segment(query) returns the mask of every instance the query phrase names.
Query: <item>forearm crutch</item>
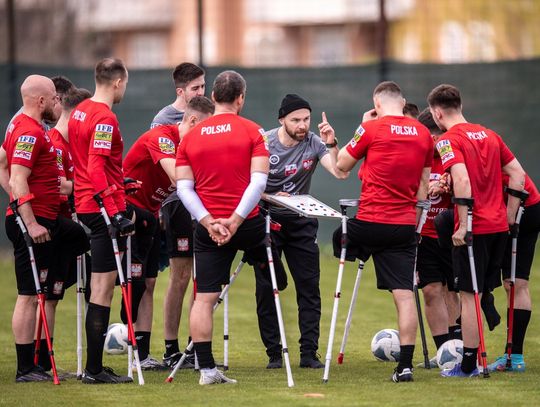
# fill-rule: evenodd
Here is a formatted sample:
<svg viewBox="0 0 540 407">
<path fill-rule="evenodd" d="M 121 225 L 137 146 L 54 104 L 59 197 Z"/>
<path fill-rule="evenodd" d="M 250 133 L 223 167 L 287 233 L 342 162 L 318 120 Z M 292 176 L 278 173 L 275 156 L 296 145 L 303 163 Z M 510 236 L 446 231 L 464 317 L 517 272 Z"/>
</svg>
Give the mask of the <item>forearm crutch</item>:
<svg viewBox="0 0 540 407">
<path fill-rule="evenodd" d="M 347 214 L 347 208 L 350 207 L 358 206 L 359 201 L 356 199 L 340 199 L 339 203 L 341 210 L 341 224 L 342 228 L 341 243 L 341 249 L 338 272 L 336 287 L 334 294 L 334 300 L 333 309 L 328 341 L 323 378 L 323 384 L 328 382 L 331 359 L 337 316 L 339 303 L 339 299 L 341 295 L 342 276 L 346 259 L 347 245 L 347 223 L 348 219 Z"/>
<path fill-rule="evenodd" d="M 216 302 L 213 307 L 213 313 L 216 310 L 223 301 L 223 300 L 228 294 L 230 287 L 238 276 L 242 268 L 246 261 L 242 258 L 234 272 L 230 277 L 228 284 L 224 286 Z M 178 370 L 183 364 L 186 358 L 188 353 L 193 349 L 193 341 L 191 341 L 185 349 L 182 356 L 178 362 L 177 362 L 172 371 L 169 375 L 166 380 L 167 383 L 171 383 L 173 381 L 176 374 Z"/>
<path fill-rule="evenodd" d="M 338 364 L 342 364 L 344 359 L 344 354 L 347 341 L 352 321 L 352 317 L 355 306 L 362 273 L 364 266 L 364 262 L 360 260 L 358 264 L 358 268 L 352 295 L 351 302 L 349 308 L 345 325 L 344 332 L 337 361 Z"/>
<path fill-rule="evenodd" d="M 31 194 L 23 201 L 16 199 L 10 202 L 9 205 L 15 216 L 16 221 L 20 228 L 27 246 L 35 287 L 40 314 L 38 325 L 38 332 L 37 343 L 40 343 L 41 331 L 41 327 L 42 325 L 45 332 L 45 334 L 53 375 L 53 383 L 58 386 L 60 383 L 57 372 L 52 344 L 50 337 L 50 333 L 48 323 L 46 316 L 45 303 L 45 296 L 42 290 L 38 274 L 33 247 L 33 241 L 29 234 L 25 224 L 17 208 L 35 197 Z"/>
<path fill-rule="evenodd" d="M 424 366 L 427 370 L 431 368 L 428 352 L 425 330 L 423 319 L 418 286 L 417 258 L 418 254 L 418 247 L 421 241 L 421 231 L 426 221 L 429 210 L 431 206 L 431 201 L 429 200 L 418 201 L 416 206 L 421 209 L 420 219 L 419 220 L 416 229 L 416 237 L 417 243 L 415 251 L 414 269 L 413 276 L 413 291 L 414 293 L 421 339 L 424 361 Z"/>
<path fill-rule="evenodd" d="M 119 249 L 116 234 L 117 232 L 112 225 L 109 217 L 103 203 L 103 197 L 110 195 L 114 191 L 109 188 L 101 193 L 95 194 L 94 198 L 98 205 L 102 216 L 106 224 L 110 234 L 120 283 L 124 305 L 126 310 L 126 315 L 128 322 L 128 346 L 132 345 L 136 364 L 139 385 L 144 385 L 144 380 L 141 367 L 136 339 L 134 332 L 132 318 L 127 289 L 127 284 L 125 279 L 123 273 Z"/>
<path fill-rule="evenodd" d="M 82 324 L 82 307 L 84 299 L 84 285 L 83 272 L 85 272 L 85 253 L 76 257 L 76 271 L 77 275 L 76 284 L 76 313 L 77 343 L 76 347 L 77 361 L 77 380 L 81 380 L 83 372 L 82 367 L 83 352 L 82 337 L 82 333 L 83 329 Z M 70 201 L 72 219 L 75 223 L 80 224 L 74 206 L 73 201 Z"/>
<path fill-rule="evenodd" d="M 514 312 L 515 290 L 516 261 L 517 259 L 517 241 L 519 233 L 519 227 L 521 219 L 525 209 L 525 202 L 529 194 L 525 190 L 519 191 L 510 188 L 506 188 L 506 192 L 511 195 L 520 199 L 520 205 L 518 209 L 515 222 L 510 229 L 512 239 L 511 246 L 511 270 L 510 287 L 509 310 L 507 322 L 507 341 L 506 348 L 507 352 L 506 367 L 505 365 L 506 370 L 512 370 L 512 364 L 511 360 L 513 340 L 513 326 Z"/>
<path fill-rule="evenodd" d="M 288 387 L 294 387 L 294 382 L 291 369 L 287 343 L 286 338 L 283 317 L 280 302 L 274 263 L 271 244 L 271 235 L 272 223 L 267 201 L 263 201 L 263 213 L 265 213 L 265 243 L 270 275 L 271 279 L 275 305 L 279 328 L 282 347 L 282 351 L 286 369 Z"/>
<path fill-rule="evenodd" d="M 479 346 L 478 355 L 483 368 L 483 375 L 485 378 L 489 377 L 489 373 L 487 365 L 487 358 L 483 330 L 483 324 L 481 312 L 475 264 L 474 260 L 473 243 L 472 223 L 473 221 L 473 210 L 474 198 L 458 198 L 454 197 L 453 200 L 454 204 L 467 207 L 467 214 L 466 241 L 468 253 L 474 297 L 479 339 Z"/>
<path fill-rule="evenodd" d="M 132 273 L 131 244 L 131 236 L 128 236 L 126 240 L 126 257 L 127 279 L 127 291 L 128 305 L 131 311 L 132 303 Z M 133 346 L 131 341 L 128 341 L 128 377 L 133 378 Z"/>
<path fill-rule="evenodd" d="M 229 339 L 229 331 L 228 298 L 228 293 L 226 293 L 223 299 L 224 307 L 224 323 L 223 330 L 224 350 L 223 369 L 227 371 L 229 367 L 228 364 Z"/>
</svg>

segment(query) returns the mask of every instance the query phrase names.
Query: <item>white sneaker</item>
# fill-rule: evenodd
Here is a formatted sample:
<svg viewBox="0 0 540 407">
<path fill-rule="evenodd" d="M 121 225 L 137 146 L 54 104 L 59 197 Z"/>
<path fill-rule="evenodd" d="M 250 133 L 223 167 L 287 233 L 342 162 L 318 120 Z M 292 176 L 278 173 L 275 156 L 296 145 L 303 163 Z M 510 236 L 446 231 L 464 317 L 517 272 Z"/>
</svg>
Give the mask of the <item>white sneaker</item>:
<svg viewBox="0 0 540 407">
<path fill-rule="evenodd" d="M 223 384 L 233 384 L 237 383 L 237 380 L 231 379 L 227 377 L 220 371 L 216 368 L 211 369 L 201 369 L 200 374 L 200 378 L 199 383 L 200 385 Z"/>
</svg>

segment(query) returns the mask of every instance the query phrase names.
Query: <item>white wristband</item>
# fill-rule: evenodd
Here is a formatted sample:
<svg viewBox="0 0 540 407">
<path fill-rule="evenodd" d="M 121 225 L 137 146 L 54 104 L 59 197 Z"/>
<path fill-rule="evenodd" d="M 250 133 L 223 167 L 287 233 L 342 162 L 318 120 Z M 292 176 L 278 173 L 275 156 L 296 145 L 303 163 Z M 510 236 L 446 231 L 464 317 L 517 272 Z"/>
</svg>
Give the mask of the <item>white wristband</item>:
<svg viewBox="0 0 540 407">
<path fill-rule="evenodd" d="M 245 219 L 253 209 L 258 203 L 266 187 L 267 180 L 268 176 L 266 173 L 258 172 L 251 173 L 250 183 L 244 192 L 242 197 L 235 211 L 239 216 Z"/>
<path fill-rule="evenodd" d="M 194 180 L 182 179 L 177 181 L 176 187 L 177 187 L 176 193 L 186 208 L 195 219 L 200 222 L 200 220 L 209 214 L 199 197 L 195 191 L 194 186 Z"/>
</svg>

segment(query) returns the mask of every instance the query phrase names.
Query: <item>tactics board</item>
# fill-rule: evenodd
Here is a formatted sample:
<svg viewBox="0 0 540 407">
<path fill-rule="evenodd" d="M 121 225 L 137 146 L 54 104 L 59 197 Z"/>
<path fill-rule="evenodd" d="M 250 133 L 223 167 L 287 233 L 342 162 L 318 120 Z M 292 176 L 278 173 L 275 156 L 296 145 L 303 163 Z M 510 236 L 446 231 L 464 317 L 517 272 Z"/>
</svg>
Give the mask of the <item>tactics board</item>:
<svg viewBox="0 0 540 407">
<path fill-rule="evenodd" d="M 297 213 L 301 216 L 315 218 L 313 217 L 322 218 L 341 218 L 341 214 L 337 211 L 309 195 L 297 195 L 287 196 L 265 195 L 265 200 L 273 204 L 287 208 Z"/>
</svg>

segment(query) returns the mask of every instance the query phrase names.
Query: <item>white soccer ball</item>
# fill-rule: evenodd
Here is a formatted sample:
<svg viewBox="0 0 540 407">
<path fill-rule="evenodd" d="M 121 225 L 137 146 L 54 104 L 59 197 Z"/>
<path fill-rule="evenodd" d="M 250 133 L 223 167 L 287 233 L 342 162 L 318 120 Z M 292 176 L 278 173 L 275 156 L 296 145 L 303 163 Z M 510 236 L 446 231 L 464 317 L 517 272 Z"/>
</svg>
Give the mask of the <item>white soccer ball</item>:
<svg viewBox="0 0 540 407">
<path fill-rule="evenodd" d="M 112 323 L 108 328 L 105 340 L 104 346 L 104 350 L 107 354 L 116 355 L 123 354 L 127 353 L 128 347 L 128 332 L 127 328 L 124 324 L 120 323 Z"/>
<path fill-rule="evenodd" d="M 380 361 L 386 361 L 395 362 L 399 361 L 400 355 L 400 345 L 399 332 L 394 329 L 383 329 L 375 334 L 371 343 L 371 350 L 376 359 Z"/>
<path fill-rule="evenodd" d="M 437 362 L 438 366 L 442 369 L 452 369 L 457 363 L 461 363 L 463 358 L 463 344 L 462 340 L 453 339 L 446 342 L 438 349 L 436 357 Z"/>
</svg>

